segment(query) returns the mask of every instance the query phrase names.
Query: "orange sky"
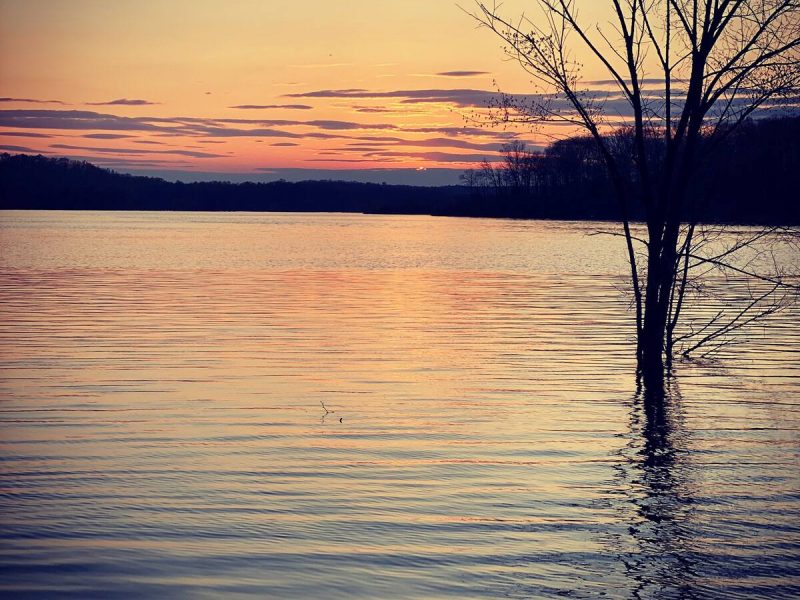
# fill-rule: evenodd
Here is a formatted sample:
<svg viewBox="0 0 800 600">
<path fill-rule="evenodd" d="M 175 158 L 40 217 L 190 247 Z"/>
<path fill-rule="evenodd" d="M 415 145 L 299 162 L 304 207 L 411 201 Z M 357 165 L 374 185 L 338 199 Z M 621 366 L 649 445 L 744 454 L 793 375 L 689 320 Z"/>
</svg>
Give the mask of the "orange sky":
<svg viewBox="0 0 800 600">
<path fill-rule="evenodd" d="M 205 0 L 0 0 L 0 147 L 6 152 L 35 152 L 86 159 L 118 169 L 177 170 L 224 173 L 262 173 L 274 169 L 465 168 L 484 157 L 495 157 L 500 144 L 517 134 L 524 141 L 546 143 L 530 132 L 478 128 L 466 121 L 494 95 L 494 80 L 503 91 L 524 93 L 534 90 L 519 67 L 503 59 L 499 39 L 477 26 L 452 0 L 239 0 L 228 2 Z M 523 0 L 511 0 L 505 4 L 510 15 L 526 4 Z M 584 2 L 590 18 L 598 3 Z"/>
</svg>

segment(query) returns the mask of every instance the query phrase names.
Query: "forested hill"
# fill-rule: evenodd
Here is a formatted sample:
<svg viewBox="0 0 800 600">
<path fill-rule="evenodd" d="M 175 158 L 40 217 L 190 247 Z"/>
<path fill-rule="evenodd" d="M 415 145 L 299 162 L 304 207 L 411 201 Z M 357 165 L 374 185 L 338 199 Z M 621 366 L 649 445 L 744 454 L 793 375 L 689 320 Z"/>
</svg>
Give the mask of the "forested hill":
<svg viewBox="0 0 800 600">
<path fill-rule="evenodd" d="M 0 209 L 44 209 L 347 212 L 570 219 L 618 219 L 617 206 L 602 162 L 598 160 L 591 139 L 573 138 L 556 142 L 542 153 L 530 154 L 523 173 L 518 172 L 520 160 L 489 164 L 465 178 L 472 186 L 420 187 L 332 181 L 249 183 L 236 184 L 223 182 L 175 183 L 156 178 L 120 174 L 83 162 L 27 155 L 0 154 Z M 704 168 L 707 177 L 692 183 L 699 200 L 695 212 L 698 221 L 800 225 L 800 117 L 750 123 L 731 135 Z"/>
<path fill-rule="evenodd" d="M 170 182 L 157 178 L 121 174 L 83 162 L 39 156 L 1 154 L 0 159 L 0 209 L 122 210 L 332 212 L 406 213 L 411 214 L 453 214 L 470 198 L 469 188 L 454 186 L 436 188 L 373 184 L 339 181 L 323 181 L 252 183 L 204 182 L 192 183 Z"/>
</svg>

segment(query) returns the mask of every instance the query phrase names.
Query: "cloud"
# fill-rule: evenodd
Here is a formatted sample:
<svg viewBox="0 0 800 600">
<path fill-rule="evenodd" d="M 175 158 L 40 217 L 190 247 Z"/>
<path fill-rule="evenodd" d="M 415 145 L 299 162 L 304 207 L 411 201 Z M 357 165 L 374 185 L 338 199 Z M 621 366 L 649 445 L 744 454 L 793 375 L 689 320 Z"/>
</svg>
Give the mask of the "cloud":
<svg viewBox="0 0 800 600">
<path fill-rule="evenodd" d="M 377 152 L 367 153 L 365 157 L 373 157 L 377 159 L 388 158 L 409 158 L 422 159 L 435 162 L 466 163 L 477 163 L 486 160 L 492 161 L 501 160 L 499 156 L 476 154 L 461 154 L 441 152 L 414 152 L 392 151 L 379 151 Z"/>
<path fill-rule="evenodd" d="M 405 146 L 427 148 L 458 148 L 464 150 L 495 151 L 501 142 L 516 137 L 518 133 L 497 131 L 471 127 L 402 127 L 388 123 L 360 123 L 352 121 L 317 120 L 220 119 L 188 117 L 125 117 L 88 111 L 62 110 L 0 110 L 0 126 L 33 129 L 95 130 L 80 136 L 87 139 L 122 140 L 134 137 L 128 133 L 142 132 L 157 136 L 186 137 L 200 144 L 221 143 L 230 138 L 252 138 L 280 143 L 280 147 L 298 146 L 301 140 L 344 140 L 365 150 L 371 146 Z M 128 144 L 128 148 L 99 148 L 79 146 L 59 146 L 64 149 L 125 155 L 140 154 L 147 151 Z M 160 152 L 167 154 L 181 154 L 195 158 L 215 158 L 227 155 L 195 151 L 184 145 L 182 150 L 173 146 Z M 137 139 L 132 142 L 138 145 L 152 144 L 154 140 Z M 395 135 L 370 135 L 370 131 L 389 131 Z M 407 139 L 414 133 L 431 139 L 416 140 Z M 303 130 L 290 130 L 301 126 Z"/>
<path fill-rule="evenodd" d="M 114 105 L 129 106 L 144 106 L 160 104 L 161 103 L 140 99 L 133 99 L 122 98 L 104 102 L 87 102 L 86 105 L 103 106 L 110 106 Z"/>
<path fill-rule="evenodd" d="M 553 109 L 572 113 L 572 106 L 563 98 L 548 94 L 507 94 L 495 91 L 465 88 L 456 89 L 423 89 L 380 91 L 371 91 L 360 89 L 337 89 L 318 90 L 288 94 L 283 97 L 302 98 L 364 99 L 362 100 L 395 98 L 401 105 L 427 104 L 434 103 L 447 104 L 462 108 L 489 108 L 496 105 L 503 100 L 509 100 L 518 105 L 533 105 L 549 101 Z M 584 99 L 592 99 L 599 103 L 606 103 L 605 107 L 630 113 L 630 107 L 618 92 L 612 92 L 607 89 L 599 89 L 608 82 L 600 81 L 588 82 L 587 85 L 594 85 L 597 89 L 587 89 Z M 385 110 L 384 107 L 367 107 L 363 112 L 377 112 Z M 660 91 L 654 90 L 654 100 Z M 613 107 L 607 103 L 614 103 Z"/>
<path fill-rule="evenodd" d="M 353 159 L 351 154 L 337 149 L 318 152 L 318 156 L 323 155 L 330 156 L 330 158 L 317 158 L 305 159 L 309 162 L 317 161 L 334 162 L 373 162 L 378 161 L 395 162 L 401 159 L 420 159 L 435 162 L 460 163 L 477 163 L 487 160 L 492 163 L 503 159 L 495 151 L 488 154 L 464 154 L 434 151 L 414 151 L 379 149 L 363 152 L 358 159 Z"/>
<path fill-rule="evenodd" d="M 427 111 L 423 106 L 415 107 L 408 104 L 393 103 L 386 106 L 366 106 L 352 105 L 348 108 L 355 112 L 369 114 L 389 114 L 403 116 L 408 116 L 414 114 L 424 115 Z"/>
<path fill-rule="evenodd" d="M 11 152 L 26 153 L 33 154 L 48 153 L 45 151 L 32 149 L 27 147 L 22 146 L 8 145 L 0 145 L 0 150 Z"/>
<path fill-rule="evenodd" d="M 163 131 L 169 131 L 169 128 L 160 127 L 140 119 L 86 111 L 68 110 L 4 110 L 0 111 L 0 126 L 34 129 L 103 130 Z"/>
<path fill-rule="evenodd" d="M 507 99 L 514 106 L 525 107 L 548 103 L 549 109 L 555 113 L 567 116 L 574 116 L 574 110 L 570 103 L 563 97 L 541 94 L 504 94 L 492 91 L 466 88 L 467 89 L 424 89 L 381 91 L 369 91 L 361 89 L 337 89 L 318 90 L 289 94 L 284 97 L 306 98 L 377 99 L 396 98 L 400 104 L 416 104 L 437 103 L 446 104 L 462 108 L 490 108 Z M 619 121 L 608 121 L 609 124 L 621 123 L 632 114 L 630 103 L 618 93 L 599 88 L 608 81 L 600 80 L 593 82 L 587 82 L 588 86 L 594 85 L 595 89 L 588 88 L 582 97 L 585 101 L 591 101 L 609 117 L 617 117 Z M 663 91 L 655 89 L 648 91 L 645 99 L 652 110 L 660 111 L 663 104 Z M 423 128 L 402 130 L 408 132 L 415 131 L 424 132 Z M 658 82 L 658 79 L 645 79 L 646 83 Z M 435 128 L 429 128 L 429 132 L 435 132 Z"/>
<path fill-rule="evenodd" d="M 25 98 L 0 97 L 0 102 L 21 102 L 30 103 L 53 104 L 57 104 L 64 105 L 67 103 L 57 100 L 45 100 Z"/>
<path fill-rule="evenodd" d="M 519 132 L 509 131 L 500 131 L 463 126 L 465 127 L 420 127 L 404 129 L 403 132 L 416 133 L 424 133 L 453 136 L 492 137 L 490 138 L 513 139 L 519 136 Z"/>
<path fill-rule="evenodd" d="M 95 152 L 117 154 L 174 154 L 196 158 L 226 158 L 228 155 L 217 154 L 195 151 L 175 149 L 177 150 L 150 150 L 135 148 L 130 148 L 122 149 L 102 147 L 88 147 L 63 144 L 53 144 L 49 147 L 56 149 L 82 150 L 91 152 Z"/>
<path fill-rule="evenodd" d="M 130 138 L 135 136 L 121 134 L 99 133 L 94 133 L 92 134 L 86 134 L 80 137 L 94 139 L 109 139 L 107 140 Z"/>
<path fill-rule="evenodd" d="M 389 123 L 362 123 L 351 121 L 327 120 L 227 119 L 208 119 L 189 117 L 125 117 L 88 111 L 62 110 L 0 110 L 0 126 L 29 129 L 80 130 L 94 130 L 102 132 L 149 132 L 157 135 L 217 138 L 251 137 L 301 139 L 361 139 L 361 136 L 349 136 L 332 132 L 383 130 L 404 133 L 428 133 L 450 136 L 487 136 L 495 138 L 516 136 L 513 132 L 493 132 L 478 128 L 462 127 L 425 127 L 405 128 Z M 101 139 L 123 139 L 110 137 L 113 133 L 91 133 L 86 136 Z M 304 132 L 286 131 L 286 127 L 306 127 L 317 130 Z M 235 125 L 245 125 L 250 127 L 235 127 Z M 205 139 L 204 143 L 214 142 Z"/>
<path fill-rule="evenodd" d="M 276 143 L 270 144 L 271 146 L 280 147 L 292 147 L 299 146 L 299 144 L 292 142 L 280 142 Z"/>
<path fill-rule="evenodd" d="M 363 107 L 353 106 L 352 109 L 356 111 L 362 113 L 395 113 L 400 112 L 396 109 L 381 107 Z"/>
<path fill-rule="evenodd" d="M 315 158 L 305 159 L 305 162 L 325 162 L 348 163 L 374 163 L 377 161 L 374 159 L 361 159 L 339 158 L 335 158 Z M 394 159 L 386 159 L 381 162 L 398 162 Z"/>
<path fill-rule="evenodd" d="M 371 97 L 375 97 L 376 92 L 371 92 L 364 88 L 343 88 L 345 89 L 331 90 L 320 90 L 308 92 L 303 92 L 288 94 L 284 94 L 284 97 L 307 97 L 326 98 Z"/>
<path fill-rule="evenodd" d="M 397 138 L 390 141 L 382 142 L 373 142 L 371 143 L 387 146 L 422 147 L 446 147 L 473 150 L 483 150 L 493 152 L 499 151 L 502 143 L 498 142 L 490 143 L 477 143 L 459 139 L 443 138 L 432 138 L 421 140 L 410 140 Z M 351 150 L 364 146 L 363 142 L 352 143 L 345 148 Z"/>
<path fill-rule="evenodd" d="M 459 70 L 458 70 L 451 71 L 441 72 L 436 74 L 437 76 L 448 77 L 471 77 L 485 75 L 489 75 L 490 73 L 486 71 Z"/>
<path fill-rule="evenodd" d="M 264 109 L 279 109 L 302 110 L 310 110 L 314 107 L 304 104 L 281 104 L 261 105 L 246 104 L 242 105 L 230 106 L 231 109 L 255 110 Z"/>
<path fill-rule="evenodd" d="M 262 128 L 248 129 L 238 129 L 222 127 L 206 127 L 200 132 L 195 132 L 195 134 L 213 137 L 268 137 L 291 138 L 318 137 L 325 139 L 330 139 L 340 136 L 331 136 L 323 134 L 303 134 L 288 132 L 280 130 Z"/>
<path fill-rule="evenodd" d="M 52 135 L 32 132 L 2 131 L 4 132 L 0 132 L 0 136 L 26 137 L 35 138 L 49 138 L 53 137 Z"/>
<path fill-rule="evenodd" d="M 239 129 L 227 128 L 221 125 L 222 121 L 184 117 L 165 118 L 159 117 L 125 117 L 88 111 L 64 110 L 19 110 L 0 110 L 0 126 L 30 129 L 83 130 L 152 132 L 162 135 L 169 135 L 221 137 L 234 137 L 245 136 L 303 138 L 303 135 L 271 129 Z M 317 137 L 328 139 L 329 135 L 318 133 Z M 226 120 L 235 123 L 240 121 L 234 120 Z M 242 119 L 242 123 L 251 123 Z M 256 124 L 261 121 L 251 121 Z"/>
<path fill-rule="evenodd" d="M 342 138 L 347 139 L 354 140 L 371 143 L 376 142 L 383 142 L 404 141 L 404 139 L 399 137 L 391 136 L 352 136 L 350 137 L 342 136 Z"/>
<path fill-rule="evenodd" d="M 311 120 L 307 121 L 299 120 L 271 119 L 224 119 L 217 119 L 209 123 L 210 125 L 229 124 L 254 125 L 291 127 L 298 126 L 305 126 L 312 127 L 324 130 L 356 130 L 360 129 L 367 130 L 371 129 L 384 130 L 398 129 L 398 126 L 390 123 L 362 123 L 350 121 L 330 120 Z"/>
<path fill-rule="evenodd" d="M 346 147 L 336 151 L 337 153 L 342 152 L 376 152 L 385 149 L 380 146 L 366 146 L 350 145 Z"/>
<path fill-rule="evenodd" d="M 296 123 L 302 125 L 308 125 L 320 128 L 320 129 L 339 130 L 362 129 L 396 129 L 398 126 L 391 124 L 382 124 L 362 123 L 331 120 L 318 120 L 302 123 Z"/>
<path fill-rule="evenodd" d="M 471 89 L 432 89 L 398 90 L 381 92 L 358 89 L 342 89 L 340 90 L 320 90 L 298 93 L 288 94 L 284 97 L 299 98 L 333 98 L 362 99 L 395 98 L 400 99 L 401 103 L 449 103 L 464 107 L 488 107 L 499 94 L 491 91 Z"/>
</svg>

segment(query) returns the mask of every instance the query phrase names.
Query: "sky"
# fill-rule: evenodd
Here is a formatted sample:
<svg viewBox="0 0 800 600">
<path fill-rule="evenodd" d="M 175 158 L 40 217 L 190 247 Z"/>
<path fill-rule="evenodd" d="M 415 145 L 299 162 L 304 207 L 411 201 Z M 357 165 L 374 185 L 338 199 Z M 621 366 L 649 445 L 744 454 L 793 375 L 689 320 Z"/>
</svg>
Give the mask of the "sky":
<svg viewBox="0 0 800 600">
<path fill-rule="evenodd" d="M 498 92 L 531 93 L 533 85 L 519 66 L 504 59 L 499 39 L 477 23 L 453 0 L 125 0 L 0 0 L 0 151 L 34 153 L 86 160 L 118 170 L 186 180 L 218 179 L 247 180 L 334 178 L 430 184 L 457 183 L 457 174 L 485 159 L 496 160 L 501 145 L 515 138 L 539 148 L 548 142 L 541 132 L 484 126 L 480 115 Z M 510 0 L 504 4 L 510 15 L 520 12 L 525 0 Z M 473 0 L 462 0 L 463 9 L 474 9 Z M 591 19 L 593 2 L 585 6 Z"/>
</svg>

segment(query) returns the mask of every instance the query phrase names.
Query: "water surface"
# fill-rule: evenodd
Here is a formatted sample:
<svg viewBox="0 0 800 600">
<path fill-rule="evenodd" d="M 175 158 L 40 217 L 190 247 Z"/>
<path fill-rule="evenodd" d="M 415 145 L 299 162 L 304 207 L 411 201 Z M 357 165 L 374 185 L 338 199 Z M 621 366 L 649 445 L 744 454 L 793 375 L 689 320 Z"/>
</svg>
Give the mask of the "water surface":
<svg viewBox="0 0 800 600">
<path fill-rule="evenodd" d="M 800 407 L 797 313 L 789 313 L 715 364 L 680 364 L 664 413 L 652 414 L 636 391 L 631 348 L 632 319 L 620 292 L 626 267 L 619 239 L 590 236 L 599 224 L 389 216 L 276 214 L 4 212 L 0 229 L 0 483 L 0 591 L 13 598 L 792 598 L 800 594 L 800 479 L 797 468 Z"/>
</svg>

